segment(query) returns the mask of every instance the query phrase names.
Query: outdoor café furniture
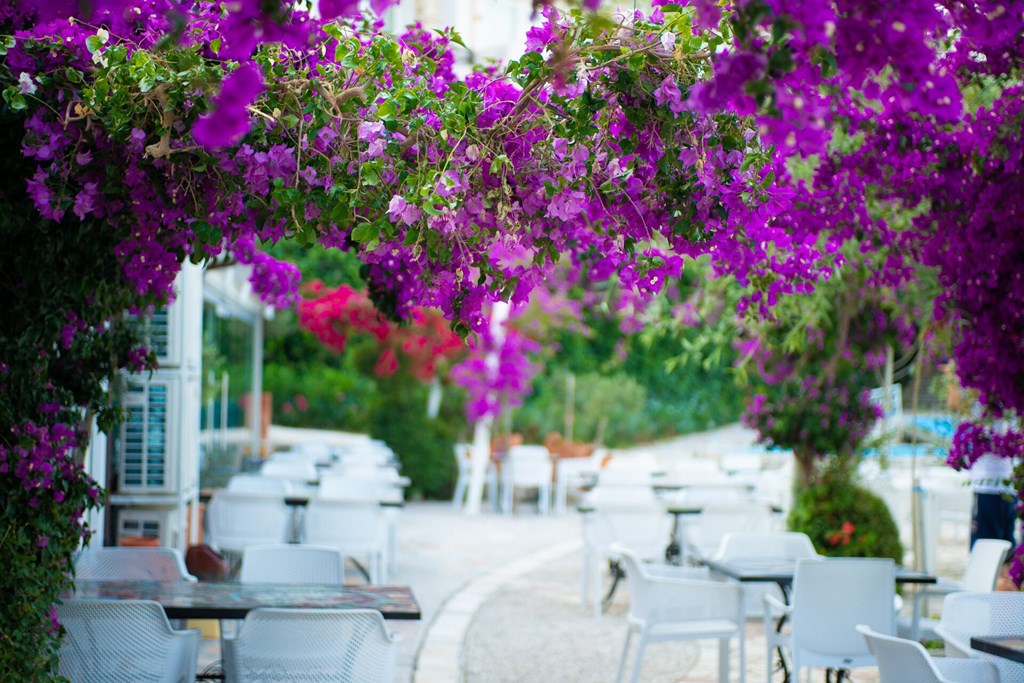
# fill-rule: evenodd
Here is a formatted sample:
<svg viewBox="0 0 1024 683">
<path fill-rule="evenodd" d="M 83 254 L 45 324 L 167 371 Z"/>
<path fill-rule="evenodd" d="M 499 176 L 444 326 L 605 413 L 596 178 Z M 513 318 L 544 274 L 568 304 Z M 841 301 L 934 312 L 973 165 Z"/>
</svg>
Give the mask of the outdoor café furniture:
<svg viewBox="0 0 1024 683">
<path fill-rule="evenodd" d="M 649 487 L 634 487 L 598 487 L 588 493 L 584 502 L 578 509 L 581 514 L 584 545 L 581 597 L 583 606 L 597 616 L 601 615 L 602 607 L 610 603 L 621 576 L 615 562 L 611 560 L 610 547 L 617 542 L 644 559 L 660 559 L 665 551 L 666 539 L 670 545 L 675 541 L 671 536 L 671 521 L 664 506 Z M 601 582 L 602 566 L 609 561 L 613 575 L 613 582 L 606 596 L 601 596 Z"/>
<path fill-rule="evenodd" d="M 789 633 L 783 633 L 766 618 L 765 625 L 769 679 L 773 653 L 778 648 L 789 653 L 793 679 L 798 680 L 803 667 L 819 667 L 844 672 L 850 669 L 875 665 L 876 661 L 863 637 L 855 628 L 862 624 L 883 635 L 896 634 L 894 603 L 896 571 L 894 562 L 887 558 L 823 558 L 798 560 L 794 571 L 791 600 L 787 606 L 770 595 L 765 596 L 766 614 L 777 611 L 787 614 L 790 626 Z"/>
<path fill-rule="evenodd" d="M 275 544 L 248 547 L 244 550 L 239 580 L 243 583 L 344 584 L 344 557 L 338 549 L 329 547 L 297 544 Z"/>
<path fill-rule="evenodd" d="M 700 514 L 687 521 L 684 537 L 688 547 L 697 558 L 714 555 L 720 548 L 723 539 L 729 532 L 770 532 L 776 525 L 776 519 L 771 506 L 765 503 L 749 502 L 707 502 L 702 505 Z M 689 502 L 689 498 L 684 498 L 684 502 Z"/>
<path fill-rule="evenodd" d="M 876 633 L 866 625 L 858 625 L 857 630 L 865 639 L 871 652 L 877 660 L 881 683 L 1000 683 L 998 670 L 992 663 L 962 658 L 930 657 L 920 642 Z"/>
<path fill-rule="evenodd" d="M 376 499 L 336 499 L 317 497 L 310 500 L 305 512 L 303 540 L 307 543 L 337 548 L 347 557 L 354 561 L 363 560 L 368 564 L 366 570 L 356 563 L 371 584 L 380 584 L 386 580 L 389 568 L 388 555 L 388 533 L 386 520 L 380 504 Z"/>
<path fill-rule="evenodd" d="M 180 551 L 173 548 L 128 547 L 87 547 L 77 554 L 74 560 L 76 580 L 110 580 L 197 581 L 196 577 L 191 575 L 188 571 Z"/>
<path fill-rule="evenodd" d="M 264 476 L 258 473 L 254 474 L 243 473 L 234 475 L 230 478 L 226 487 L 228 491 L 247 493 L 261 493 L 286 495 L 292 492 L 295 488 L 289 480 L 275 477 Z"/>
<path fill-rule="evenodd" d="M 355 609 L 371 609 L 381 612 L 386 619 L 415 620 L 421 617 L 420 608 L 410 588 L 403 586 L 375 586 L 371 585 L 345 586 L 338 584 L 249 584 L 222 582 L 77 581 L 73 590 L 63 595 L 62 599 L 114 601 L 150 600 L 159 603 L 168 617 L 174 619 L 212 619 L 229 620 L 244 619 L 248 611 L 266 607 L 289 608 Z"/>
<path fill-rule="evenodd" d="M 247 546 L 254 545 L 286 542 L 289 538 L 293 519 L 292 512 L 286 504 L 282 494 L 250 493 L 222 490 L 215 490 L 205 511 L 210 544 L 222 551 L 241 554 Z"/>
<path fill-rule="evenodd" d="M 1013 591 L 954 592 L 944 598 L 940 623 L 935 629 L 936 633 L 944 642 L 946 657 L 967 657 L 981 659 L 993 662 L 999 670 L 1001 683 L 1015 683 L 1024 682 L 1024 664 L 1011 658 L 1002 657 L 1005 652 L 990 652 L 996 648 L 989 646 L 988 650 L 974 647 L 971 640 L 976 638 L 992 640 L 1002 637 L 1020 639 L 1024 634 L 1024 593 Z"/>
<path fill-rule="evenodd" d="M 627 618 L 628 628 L 616 680 L 622 682 L 633 634 L 639 635 L 630 681 L 636 683 L 639 679 L 646 644 L 675 640 L 716 639 L 719 645 L 719 683 L 729 683 L 730 640 L 738 638 L 740 683 L 745 680 L 744 623 L 741 591 L 737 583 L 709 581 L 707 568 L 686 568 L 669 565 L 649 565 L 641 563 L 637 556 L 624 547 L 616 545 L 611 548 L 622 563 L 629 586 L 630 604 Z"/>
<path fill-rule="evenodd" d="M 723 538 L 717 551 L 712 555 L 712 559 L 719 562 L 732 562 L 746 560 L 778 560 L 794 562 L 798 559 L 813 558 L 819 557 L 809 537 L 804 533 L 779 531 L 757 532 L 728 532 Z M 754 616 L 763 616 L 764 605 L 762 597 L 766 594 L 773 594 L 780 600 L 784 599 L 782 592 L 774 582 L 746 582 L 742 584 L 747 618 Z"/>
<path fill-rule="evenodd" d="M 1018 663 L 1024 664 L 1024 636 L 971 636 L 970 645 L 972 649 Z"/>
<path fill-rule="evenodd" d="M 453 449 L 457 468 L 457 478 L 453 492 L 452 505 L 454 509 L 459 510 L 465 502 L 468 491 L 471 475 L 471 455 L 472 445 L 465 443 L 456 443 Z M 494 462 L 488 458 L 484 481 L 492 507 L 496 511 L 498 507 L 499 492 L 498 479 L 498 473 Z"/>
<path fill-rule="evenodd" d="M 319 476 L 315 465 L 307 460 L 296 460 L 292 459 L 280 460 L 270 459 L 263 463 L 260 469 L 260 474 L 265 477 L 272 477 L 285 479 L 300 485 L 306 482 L 316 482 Z"/>
<path fill-rule="evenodd" d="M 538 513 L 543 516 L 549 513 L 551 504 L 552 484 L 552 462 L 546 447 L 539 445 L 518 445 L 510 447 L 502 464 L 501 479 L 501 495 L 502 513 L 513 514 L 515 490 L 522 488 L 538 490 Z"/>
<path fill-rule="evenodd" d="M 978 539 L 972 548 L 962 578 L 958 580 L 949 580 L 941 579 L 935 584 L 918 591 L 914 596 L 912 616 L 908 625 L 903 619 L 899 624 L 900 635 L 916 640 L 921 639 L 921 627 L 922 605 L 929 598 L 962 591 L 981 592 L 994 591 L 1000 570 L 1011 545 L 1008 541 L 996 539 Z M 934 628 L 939 622 L 926 618 L 926 635 L 934 636 Z"/>
<path fill-rule="evenodd" d="M 602 462 L 608 455 L 608 451 L 603 448 L 596 448 L 589 457 L 559 457 L 555 459 L 555 477 L 554 514 L 565 514 L 567 509 L 569 488 L 580 489 L 586 486 L 601 469 Z"/>
<path fill-rule="evenodd" d="M 173 631 L 160 603 L 148 600 L 120 600 L 65 598 L 56 608 L 59 621 L 66 631 L 59 654 L 59 674 L 76 683 L 121 683 L 128 681 L 143 683 L 191 683 L 195 677 L 200 638 L 200 630 Z M 194 586 L 198 584 L 178 581 L 179 585 Z"/>
<path fill-rule="evenodd" d="M 373 610 L 336 610 L 268 609 L 252 610 L 246 617 L 237 638 L 223 639 L 224 669 L 228 683 L 262 683 L 266 681 L 349 681 L 361 683 L 393 683 L 398 639 L 389 632 L 380 613 Z"/>
</svg>

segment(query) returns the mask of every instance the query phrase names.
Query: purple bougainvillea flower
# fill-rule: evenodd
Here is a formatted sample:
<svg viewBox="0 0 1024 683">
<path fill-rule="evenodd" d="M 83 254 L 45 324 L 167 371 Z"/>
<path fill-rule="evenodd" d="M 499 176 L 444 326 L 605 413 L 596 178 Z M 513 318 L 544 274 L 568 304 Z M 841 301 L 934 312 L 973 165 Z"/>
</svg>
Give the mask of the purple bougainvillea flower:
<svg viewBox="0 0 1024 683">
<path fill-rule="evenodd" d="M 262 75 L 258 67 L 250 63 L 242 66 L 225 78 L 222 84 L 221 91 L 214 100 L 213 109 L 199 119 L 193 127 L 193 136 L 197 143 L 210 150 L 236 145 L 249 130 L 250 126 L 249 116 L 246 108 L 262 93 L 265 87 Z"/>
</svg>

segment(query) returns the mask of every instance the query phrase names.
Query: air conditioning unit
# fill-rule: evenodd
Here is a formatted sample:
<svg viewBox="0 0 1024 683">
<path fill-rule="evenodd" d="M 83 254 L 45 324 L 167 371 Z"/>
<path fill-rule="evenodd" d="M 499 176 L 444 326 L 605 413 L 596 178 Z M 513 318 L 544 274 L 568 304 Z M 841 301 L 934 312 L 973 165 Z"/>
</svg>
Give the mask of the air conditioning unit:
<svg viewBox="0 0 1024 683">
<path fill-rule="evenodd" d="M 117 509 L 117 545 L 179 547 L 182 540 L 180 516 L 177 508 L 155 507 L 127 507 Z"/>
<path fill-rule="evenodd" d="M 121 400 L 127 414 L 116 443 L 117 481 L 117 493 L 173 493 L 177 487 L 176 477 L 178 452 L 177 441 L 181 425 L 178 421 L 180 382 L 179 377 L 156 376 L 152 379 L 129 379 Z"/>
</svg>

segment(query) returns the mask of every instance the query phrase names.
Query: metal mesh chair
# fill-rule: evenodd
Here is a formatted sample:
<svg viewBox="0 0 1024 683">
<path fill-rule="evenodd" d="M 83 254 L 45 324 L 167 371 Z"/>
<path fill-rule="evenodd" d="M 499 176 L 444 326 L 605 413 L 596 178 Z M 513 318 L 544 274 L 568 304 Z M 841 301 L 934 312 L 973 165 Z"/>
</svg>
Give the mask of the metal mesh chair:
<svg viewBox="0 0 1024 683">
<path fill-rule="evenodd" d="M 160 604 L 152 601 L 69 600 L 57 607 L 58 618 L 66 631 L 59 654 L 59 674 L 76 683 L 190 683 L 194 681 L 200 638 L 199 630 L 177 631 L 172 629 Z"/>
<path fill-rule="evenodd" d="M 628 580 L 630 599 L 627 634 L 616 680 L 622 681 L 632 635 L 639 634 L 639 640 L 630 680 L 635 683 L 639 678 L 644 650 L 648 643 L 678 640 L 716 639 L 719 643 L 719 683 L 729 683 L 730 640 L 737 636 L 739 640 L 739 681 L 743 683 L 745 675 L 742 595 L 738 584 L 707 580 L 707 570 L 663 565 L 643 565 L 636 556 L 621 546 L 613 546 L 612 550 L 621 558 Z"/>
<path fill-rule="evenodd" d="M 76 579 L 85 580 L 139 580 L 162 581 L 194 581 L 198 580 L 188 572 L 180 551 L 173 548 L 105 547 L 83 549 L 76 557 L 74 562 Z"/>
<path fill-rule="evenodd" d="M 1024 683 L 1024 665 L 980 652 L 970 647 L 970 636 L 1009 636 L 1024 633 L 1024 593 L 1020 592 L 963 592 L 950 594 L 944 600 L 940 622 L 935 631 L 945 644 L 946 657 L 968 657 L 991 661 L 999 668 L 1001 683 Z"/>
<path fill-rule="evenodd" d="M 257 683 L 302 681 L 313 682 L 393 683 L 398 638 L 388 632 L 381 614 L 374 610 L 267 609 L 249 611 L 237 638 L 223 640 L 224 667 L 227 683 Z"/>
<path fill-rule="evenodd" d="M 999 672 L 993 663 L 959 658 L 931 658 L 921 644 L 915 641 L 879 634 L 864 625 L 857 625 L 857 631 L 863 635 L 871 652 L 877 660 L 880 676 L 880 683 L 1000 683 Z"/>
<path fill-rule="evenodd" d="M 244 552 L 239 580 L 243 583 L 331 584 L 344 584 L 344 558 L 341 552 L 336 548 L 306 545 L 286 544 L 248 546 Z"/>
</svg>

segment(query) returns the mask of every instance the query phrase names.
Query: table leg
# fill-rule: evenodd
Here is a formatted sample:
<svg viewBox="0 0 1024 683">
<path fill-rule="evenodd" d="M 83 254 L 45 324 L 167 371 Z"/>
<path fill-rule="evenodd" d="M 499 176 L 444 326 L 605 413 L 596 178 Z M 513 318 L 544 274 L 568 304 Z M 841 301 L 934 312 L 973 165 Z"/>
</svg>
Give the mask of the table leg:
<svg viewBox="0 0 1024 683">
<path fill-rule="evenodd" d="M 607 594 L 603 599 L 601 605 L 602 612 L 607 610 L 610 606 L 618 586 L 621 579 L 625 577 L 625 573 L 618 561 L 613 560 L 608 563 L 612 574 L 612 584 Z"/>
<path fill-rule="evenodd" d="M 676 513 L 672 513 L 674 519 L 670 538 L 670 542 L 665 551 L 665 557 L 666 563 L 679 566 L 683 564 L 683 549 L 680 535 L 681 531 L 680 522 L 680 514 Z"/>
</svg>

